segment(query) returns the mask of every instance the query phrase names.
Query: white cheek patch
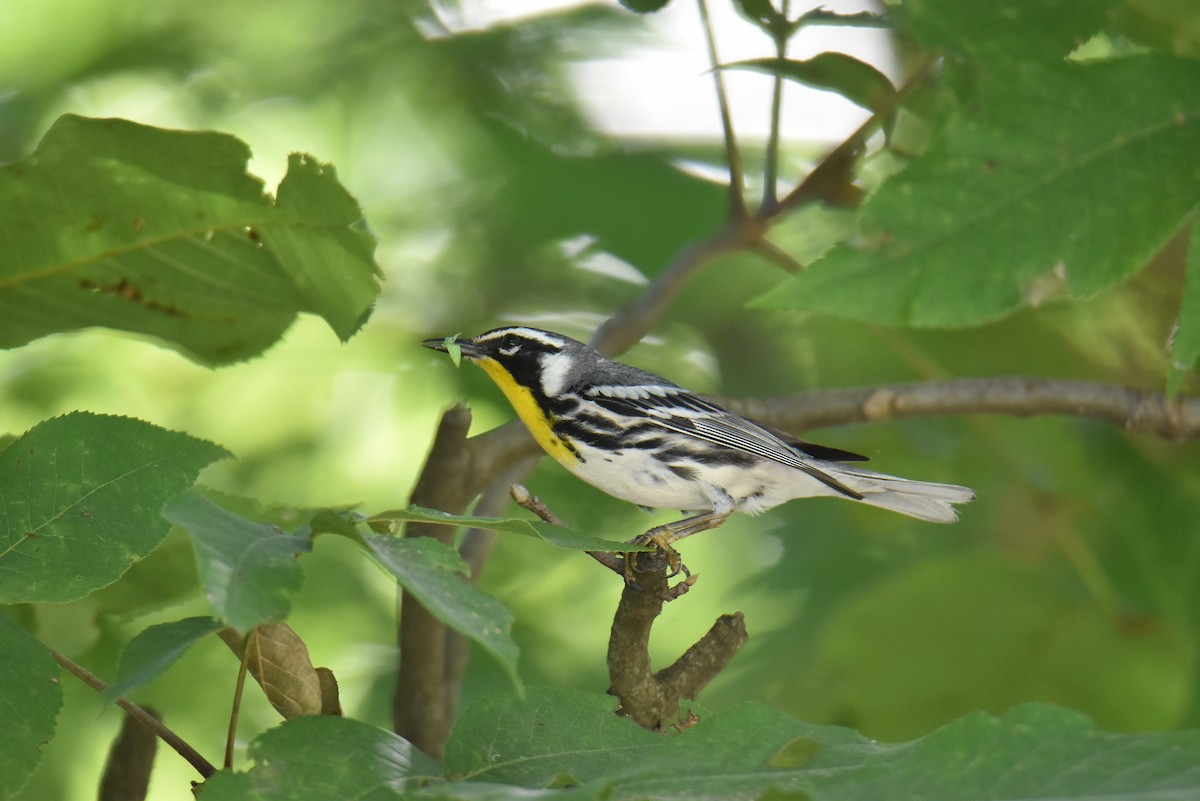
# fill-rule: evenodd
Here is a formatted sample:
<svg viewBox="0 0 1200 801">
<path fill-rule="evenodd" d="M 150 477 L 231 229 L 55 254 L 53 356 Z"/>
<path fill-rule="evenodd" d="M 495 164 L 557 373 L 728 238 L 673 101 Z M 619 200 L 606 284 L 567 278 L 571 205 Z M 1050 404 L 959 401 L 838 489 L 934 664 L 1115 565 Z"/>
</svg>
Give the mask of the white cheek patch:
<svg viewBox="0 0 1200 801">
<path fill-rule="evenodd" d="M 541 388 L 544 395 L 548 397 L 554 397 L 561 393 L 565 386 L 569 371 L 573 361 L 570 355 L 562 351 L 542 355 L 540 359 L 541 367 Z"/>
</svg>

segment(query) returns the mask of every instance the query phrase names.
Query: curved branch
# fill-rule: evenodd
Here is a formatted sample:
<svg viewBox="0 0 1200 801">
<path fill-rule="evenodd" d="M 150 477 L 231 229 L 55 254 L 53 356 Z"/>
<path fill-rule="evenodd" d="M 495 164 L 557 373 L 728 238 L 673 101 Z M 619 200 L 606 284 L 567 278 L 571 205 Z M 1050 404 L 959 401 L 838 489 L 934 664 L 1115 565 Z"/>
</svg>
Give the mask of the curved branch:
<svg viewBox="0 0 1200 801">
<path fill-rule="evenodd" d="M 728 399 L 721 401 L 732 411 L 792 432 L 833 425 L 887 420 L 918 416 L 992 413 L 1019 416 L 1050 414 L 1081 416 L 1102 420 L 1130 431 L 1179 440 L 1200 437 L 1200 398 L 1167 398 L 1159 393 L 1141 391 L 1117 385 L 1083 381 L 1022 377 L 952 379 L 849 389 L 812 391 L 777 399 Z"/>
</svg>

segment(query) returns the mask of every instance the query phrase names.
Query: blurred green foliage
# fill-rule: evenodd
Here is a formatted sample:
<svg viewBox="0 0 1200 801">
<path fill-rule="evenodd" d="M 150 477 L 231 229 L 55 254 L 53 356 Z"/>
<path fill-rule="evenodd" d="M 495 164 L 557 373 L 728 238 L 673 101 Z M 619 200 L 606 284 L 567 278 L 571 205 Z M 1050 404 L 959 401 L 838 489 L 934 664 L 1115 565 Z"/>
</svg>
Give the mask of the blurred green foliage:
<svg viewBox="0 0 1200 801">
<path fill-rule="evenodd" d="M 211 371 L 149 341 L 102 331 L 53 336 L 0 355 L 0 434 L 19 434 L 47 417 L 78 409 L 132 416 L 219 443 L 238 456 L 206 469 L 202 482 L 231 494 L 302 507 L 359 503 L 370 511 L 404 506 L 443 407 L 468 398 L 480 432 L 513 416 L 486 377 L 419 348 L 419 340 L 520 319 L 585 339 L 598 322 L 636 297 L 673 254 L 721 225 L 724 189 L 677 164 L 720 164 L 719 142 L 619 142 L 592 129 L 568 82 L 570 64 L 635 42 L 641 22 L 615 8 L 587 6 L 490 27 L 454 30 L 458 8 L 405 2 L 172 3 L 137 0 L 8 0 L 0 41 L 0 161 L 22 158 L 62 112 L 235 134 L 254 150 L 249 170 L 274 187 L 295 150 L 331 163 L 364 208 L 386 281 L 370 322 L 345 345 L 317 320 L 303 317 L 260 359 Z M 850 723 L 872 738 L 914 738 L 971 709 L 1001 713 L 1018 701 L 1051 701 L 1079 709 L 1104 727 L 1134 730 L 1200 725 L 1200 445 L 1166 442 L 1072 419 L 980 418 L 901 421 L 808 435 L 868 455 L 886 472 L 973 486 L 980 498 L 948 529 L 834 501 L 796 503 L 685 542 L 687 564 L 702 575 L 696 589 L 663 613 L 653 646 L 660 665 L 673 659 L 725 611 L 745 611 L 751 642 L 704 695 L 713 710 L 756 699 L 813 724 Z M 1160 390 L 1170 365 L 1166 349 L 1182 292 L 1186 245 L 1180 238 L 1132 280 L 1081 299 L 1021 310 L 1006 319 L 950 333 L 888 328 L 826 316 L 745 306 L 788 278 L 755 256 L 729 256 L 695 278 L 659 326 L 625 358 L 697 390 L 750 396 L 935 377 L 1015 374 L 1078 378 Z M 598 691 L 607 686 L 603 653 L 620 583 L 584 556 L 523 537 L 502 534 L 480 584 L 512 610 L 525 681 Z M 289 620 L 320 664 L 334 668 L 348 715 L 387 726 L 394 665 L 394 583 L 341 537 L 316 542 Z M 40 639 L 111 679 L 123 643 L 150 624 L 207 613 L 187 539 L 174 535 L 117 583 L 78 601 L 11 609 Z M 162 709 L 169 724 L 207 755 L 220 752 L 237 665 L 223 645 L 210 638 L 134 698 Z M 92 792 L 118 715 L 91 691 L 65 679 L 65 721 L 21 799 L 84 797 Z M 545 461 L 525 483 L 568 522 L 604 520 L 611 538 L 625 539 L 657 521 L 580 483 Z M 1132 0 L 1112 16 L 1136 46 L 1163 40 L 1181 57 L 1200 53 L 1195 16 L 1167 15 Z M 778 235 L 791 252 L 818 255 L 847 229 L 846 213 L 811 209 L 784 223 Z M 504 671 L 487 657 L 472 660 L 464 692 L 466 702 L 508 686 Z M 164 752 L 154 778 L 154 797 L 177 797 L 191 770 Z M 263 698 L 247 697 L 241 745 L 279 719 Z M 1029 45 L 1059 51 L 1081 31 L 1053 29 Z M 792 162 L 811 160 L 812 146 L 791 146 Z M 602 272 L 614 258 L 635 270 Z"/>
</svg>

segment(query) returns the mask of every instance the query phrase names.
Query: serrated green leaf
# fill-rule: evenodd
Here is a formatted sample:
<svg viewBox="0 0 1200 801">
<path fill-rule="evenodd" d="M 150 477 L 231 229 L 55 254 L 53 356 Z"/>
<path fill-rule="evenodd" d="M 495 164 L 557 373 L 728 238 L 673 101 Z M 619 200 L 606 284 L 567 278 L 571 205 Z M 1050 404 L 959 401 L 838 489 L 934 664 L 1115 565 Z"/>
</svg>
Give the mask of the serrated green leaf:
<svg viewBox="0 0 1200 801">
<path fill-rule="evenodd" d="M 1102 29 L 1113 0 L 991 0 L 985 3 L 966 3 L 953 0 L 906 0 L 898 9 L 903 24 L 919 42 L 931 49 L 947 49 L 977 58 L 1010 61 L 1025 59 L 1059 60 Z"/>
<path fill-rule="evenodd" d="M 762 306 L 818 311 L 884 324 L 936 327 L 974 326 L 1056 297 L 1091 295 L 1130 276 L 1167 242 L 1200 203 L 1200 163 L 1194 155 L 1200 137 L 1200 73 L 1193 62 L 1157 57 L 1133 57 L 1117 61 L 1045 67 L 1031 64 L 983 79 L 970 104 L 952 112 L 927 152 L 881 187 L 863 207 L 863 225 L 870 247 L 839 245 L 805 271 L 755 301 Z M 1096 202 L 1100 195 L 1120 201 Z"/>
<path fill-rule="evenodd" d="M 222 624 L 209 617 L 194 617 L 151 626 L 134 637 L 122 650 L 115 678 L 103 694 L 104 701 L 111 702 L 129 695 L 132 691 L 152 681 L 168 668 L 196 642 L 221 628 Z"/>
<path fill-rule="evenodd" d="M 313 799 L 359 799 L 373 801 L 408 797 L 407 792 L 440 775 L 439 765 L 398 735 L 356 720 L 326 716 L 310 716 L 290 720 L 259 736 L 249 747 L 249 756 L 256 764 L 246 773 L 221 772 L 205 783 L 198 797 L 204 801 L 268 801 L 309 801 Z"/>
<path fill-rule="evenodd" d="M 780 75 L 786 78 L 815 88 L 833 91 L 862 107 L 875 112 L 889 112 L 895 108 L 896 91 L 888 77 L 871 65 L 853 57 L 838 52 L 824 52 L 805 60 L 770 58 L 748 60 L 722 65 L 726 69 L 746 69 Z"/>
<path fill-rule="evenodd" d="M 9 798 L 19 791 L 39 763 L 42 755 L 41 748 L 53 737 L 57 717 L 63 698 L 58 665 L 45 646 L 19 626 L 6 614 L 0 612 L 0 708 L 4 723 L 4 745 L 0 750 L 0 797 Z"/>
<path fill-rule="evenodd" d="M 483 592 L 464 579 L 468 568 L 457 551 L 429 537 L 397 537 L 386 535 L 370 535 L 365 538 L 365 544 L 378 563 L 384 568 L 433 615 L 452 628 L 478 643 L 498 661 L 518 689 L 522 687 L 517 671 L 519 650 L 512 636 L 512 615 L 499 601 Z"/>
<path fill-rule="evenodd" d="M 1168 395 L 1174 395 L 1200 359 L 1200 231 L 1193 222 L 1186 258 L 1186 274 L 1183 296 L 1177 326 L 1171 341 L 1171 355 L 1174 368 L 1168 378 Z"/>
<path fill-rule="evenodd" d="M 292 598 L 302 584 L 302 574 L 296 557 L 311 550 L 311 537 L 290 535 L 274 526 L 252 522 L 228 512 L 192 490 L 170 500 L 163 508 L 163 515 L 170 521 L 187 529 L 194 541 L 200 579 L 217 618 L 243 633 L 264 622 L 276 622 L 285 619 L 290 611 Z"/>
<path fill-rule="evenodd" d="M 74 600 L 117 580 L 136 561 L 146 555 L 165 539 L 170 527 L 158 512 L 166 500 L 191 485 L 202 467 L 230 455 L 217 445 L 134 419 L 77 412 L 42 422 L 0 452 L 0 576 L 0 603 Z"/>
<path fill-rule="evenodd" d="M 853 801 L 857 799 L 968 798 L 978 801 L 1023 798 L 1057 801 L 1103 797 L 1139 801 L 1189 798 L 1200 790 L 1200 764 L 1193 758 L 1200 748 L 1200 731 L 1124 734 L 1099 732 L 1088 719 L 1072 711 L 1037 703 L 1017 707 L 1000 718 L 975 712 L 916 741 L 882 745 L 847 729 L 803 723 L 759 704 L 746 704 L 724 712 L 705 714 L 698 724 L 673 735 L 654 735 L 612 715 L 612 699 L 575 692 L 531 687 L 527 700 L 501 696 L 482 700 L 465 710 L 446 748 L 445 768 L 449 775 L 530 788 L 546 787 L 561 776 L 570 776 L 584 788 L 605 786 L 614 799 L 750 799 L 771 791 L 818 801 Z"/>
<path fill-rule="evenodd" d="M 0 264 L 0 347 L 13 347 L 54 332 L 104 326 L 158 337 L 209 363 L 228 363 L 258 354 L 277 339 L 301 310 L 320 314 L 344 340 L 358 328 L 377 291 L 372 238 L 351 228 L 362 217 L 353 199 L 337 183 L 332 170 L 305 156 L 293 156 L 275 202 L 265 195 L 260 181 L 245 172 L 249 148 L 234 137 L 217 133 L 169 131 L 115 119 L 100 120 L 64 115 L 56 122 L 30 157 L 0 168 L 0 235 L 6 243 L 6 257 Z"/>
<path fill-rule="evenodd" d="M 570 774 L 577 782 L 587 782 L 606 775 L 619 775 L 619 766 L 640 758 L 641 754 L 663 742 L 663 737 L 613 713 L 617 703 L 612 697 L 562 688 L 530 686 L 525 699 L 503 693 L 479 700 L 465 709 L 446 743 L 444 765 L 448 777 L 509 784 L 532 788 L 546 787 L 559 775 Z"/>
<path fill-rule="evenodd" d="M 452 514 L 416 506 L 411 506 L 403 510 L 388 510 L 371 516 L 366 522 L 415 522 L 488 529 L 504 533 L 513 533 L 536 538 L 565 549 L 606 551 L 615 553 L 653 551 L 652 547 L 614 541 L 538 521 L 531 521 L 515 518 L 486 517 Z"/>
</svg>

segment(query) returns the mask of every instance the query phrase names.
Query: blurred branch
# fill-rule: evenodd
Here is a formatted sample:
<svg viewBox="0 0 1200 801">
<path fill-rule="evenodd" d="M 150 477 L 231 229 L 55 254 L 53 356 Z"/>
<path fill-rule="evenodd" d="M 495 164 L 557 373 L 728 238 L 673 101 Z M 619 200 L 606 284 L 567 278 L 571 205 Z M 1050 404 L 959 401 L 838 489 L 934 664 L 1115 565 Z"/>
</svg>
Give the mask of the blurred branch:
<svg viewBox="0 0 1200 801">
<path fill-rule="evenodd" d="M 115 702 L 129 716 L 150 729 L 162 740 L 187 761 L 206 779 L 216 773 L 217 769 L 186 742 L 164 724 L 153 714 L 142 707 L 122 698 Z M 107 684 L 82 666 L 52 648 L 47 647 L 53 658 L 63 667 L 97 692 L 103 693 L 107 688 Z"/>
<path fill-rule="evenodd" d="M 729 192 L 729 216 L 731 221 L 746 219 L 747 215 L 744 194 L 744 174 L 741 161 L 741 155 L 737 144 L 723 72 L 719 67 L 720 62 L 717 54 L 715 36 L 706 0 L 697 0 L 699 12 L 704 30 L 708 55 L 721 117 L 726 159 L 730 175 Z"/>
<path fill-rule="evenodd" d="M 1117 385 L 1082 381 L 1021 377 L 998 377 L 943 380 L 850 389 L 813 391 L 776 399 L 726 399 L 721 402 L 738 413 L 792 432 L 838 424 L 872 422 L 918 416 L 995 413 L 1019 416 L 1055 414 L 1097 418 L 1135 433 L 1152 434 L 1176 441 L 1200 436 L 1200 398 L 1167 398 L 1159 393 L 1140 391 Z"/>
<path fill-rule="evenodd" d="M 143 801 L 147 795 L 158 741 L 155 731 L 136 718 L 126 713 L 120 730 L 106 761 L 97 797 L 99 801 Z M 159 716 L 152 707 L 143 707 L 147 714 L 157 720 Z"/>
<path fill-rule="evenodd" d="M 765 157 L 763 194 L 760 209 L 773 209 L 777 204 L 778 163 L 783 93 L 783 73 L 777 70 L 773 77 L 769 135 Z M 777 58 L 781 61 L 786 60 L 789 35 L 788 30 L 781 28 L 772 28 L 772 34 Z M 789 10 L 789 0 L 783 0 L 780 10 L 781 16 L 786 20 Z"/>
</svg>

